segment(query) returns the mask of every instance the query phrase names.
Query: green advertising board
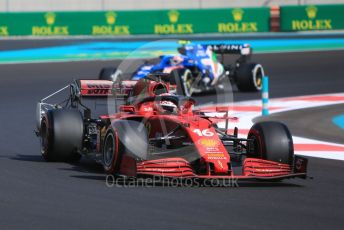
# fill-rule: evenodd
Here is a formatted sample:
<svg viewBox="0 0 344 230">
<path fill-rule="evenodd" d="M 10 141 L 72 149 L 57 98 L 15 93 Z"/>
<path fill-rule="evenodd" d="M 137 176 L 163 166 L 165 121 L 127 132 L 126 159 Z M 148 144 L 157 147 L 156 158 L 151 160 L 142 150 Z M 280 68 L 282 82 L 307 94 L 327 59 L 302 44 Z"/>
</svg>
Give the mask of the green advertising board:
<svg viewBox="0 0 344 230">
<path fill-rule="evenodd" d="M 344 29 L 344 5 L 307 5 L 305 6 L 285 6 L 281 7 L 280 17 L 281 19 L 281 31 L 296 31 L 319 30 L 335 30 Z"/>
<path fill-rule="evenodd" d="M 0 13 L 0 36 L 23 36 L 27 35 L 38 36 L 57 36 L 80 35 L 119 35 L 142 34 L 182 34 L 205 33 L 230 33 L 253 32 L 265 32 L 269 31 L 269 8 L 266 7 L 262 8 L 244 8 L 222 9 L 186 10 L 159 10 L 143 11 L 119 11 L 97 12 L 46 12 L 24 13 Z"/>
</svg>

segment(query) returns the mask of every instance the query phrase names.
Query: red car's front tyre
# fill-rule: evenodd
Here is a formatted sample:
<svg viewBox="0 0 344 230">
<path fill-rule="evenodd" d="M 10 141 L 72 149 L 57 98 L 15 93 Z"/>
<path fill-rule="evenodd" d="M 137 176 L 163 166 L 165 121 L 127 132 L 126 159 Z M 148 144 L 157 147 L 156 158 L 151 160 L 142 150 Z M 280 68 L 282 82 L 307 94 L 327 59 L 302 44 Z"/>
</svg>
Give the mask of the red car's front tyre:
<svg viewBox="0 0 344 230">
<path fill-rule="evenodd" d="M 248 134 L 248 139 L 253 140 L 249 148 L 247 153 L 247 157 L 259 158 L 261 159 L 268 160 L 291 165 L 293 161 L 294 155 L 293 143 L 292 136 L 289 130 L 286 125 L 280 122 L 272 121 L 267 121 L 263 122 L 259 122 L 253 125 L 250 130 Z"/>
</svg>

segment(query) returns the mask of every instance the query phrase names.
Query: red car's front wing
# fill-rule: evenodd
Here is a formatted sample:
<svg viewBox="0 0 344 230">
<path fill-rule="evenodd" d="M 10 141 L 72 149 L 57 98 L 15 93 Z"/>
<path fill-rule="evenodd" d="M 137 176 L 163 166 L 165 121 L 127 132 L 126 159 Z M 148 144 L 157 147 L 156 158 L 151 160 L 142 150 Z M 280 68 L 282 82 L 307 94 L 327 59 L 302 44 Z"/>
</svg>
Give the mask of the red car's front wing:
<svg viewBox="0 0 344 230">
<path fill-rule="evenodd" d="M 151 160 L 140 162 L 136 162 L 128 158 L 123 160 L 123 165 L 121 168 L 121 173 L 136 177 L 145 176 L 155 176 L 171 178 L 189 178 L 212 179 L 228 179 L 251 180 L 257 179 L 262 180 L 277 180 L 296 177 L 305 179 L 307 176 L 307 159 L 295 155 L 294 161 L 292 165 L 279 163 L 271 161 L 253 158 L 246 158 L 243 163 L 242 168 L 242 174 L 236 174 L 231 171 L 226 175 L 220 175 L 212 174 L 210 169 L 207 174 L 203 175 L 196 174 L 192 168 L 191 164 L 183 158 L 167 158 L 155 160 Z"/>
</svg>

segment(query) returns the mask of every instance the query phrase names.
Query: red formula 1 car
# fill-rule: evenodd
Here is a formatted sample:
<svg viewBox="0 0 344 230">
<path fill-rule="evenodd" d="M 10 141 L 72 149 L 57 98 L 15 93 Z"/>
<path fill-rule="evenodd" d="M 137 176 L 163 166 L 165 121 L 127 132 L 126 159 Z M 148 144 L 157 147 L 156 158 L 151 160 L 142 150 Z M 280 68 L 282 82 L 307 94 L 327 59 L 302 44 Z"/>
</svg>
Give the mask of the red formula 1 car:
<svg viewBox="0 0 344 230">
<path fill-rule="evenodd" d="M 43 100 L 38 105 L 38 128 L 37 133 L 41 140 L 42 156 L 49 161 L 78 161 L 81 155 L 89 156 L 103 164 L 106 173 L 136 178 L 143 177 L 160 176 L 170 178 L 229 179 L 252 179 L 277 180 L 296 177 L 306 178 L 307 159 L 294 155 L 292 138 L 288 129 L 284 124 L 276 122 L 266 122 L 256 123 L 249 132 L 248 137 L 244 139 L 237 136 L 237 128 L 233 134 L 228 134 L 226 130 L 221 130 L 212 122 L 214 118 L 192 108 L 195 102 L 192 98 L 169 94 L 169 86 L 160 81 L 143 79 L 137 82 L 129 81 L 114 84 L 110 81 L 102 80 L 78 80 L 66 87 L 70 89 L 70 96 L 67 105 L 46 104 Z M 112 112 L 97 116 L 87 104 L 88 99 L 93 103 L 102 98 L 114 104 L 106 103 L 108 108 L 117 108 Z M 229 121 L 228 117 L 221 118 Z"/>
</svg>

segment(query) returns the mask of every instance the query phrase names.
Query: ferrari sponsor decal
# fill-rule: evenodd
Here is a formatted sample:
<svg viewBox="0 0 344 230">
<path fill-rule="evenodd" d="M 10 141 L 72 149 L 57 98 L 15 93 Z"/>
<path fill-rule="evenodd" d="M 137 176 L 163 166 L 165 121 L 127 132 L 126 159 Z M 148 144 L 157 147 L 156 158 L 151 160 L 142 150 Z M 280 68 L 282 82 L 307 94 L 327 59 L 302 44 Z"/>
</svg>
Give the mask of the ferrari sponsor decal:
<svg viewBox="0 0 344 230">
<path fill-rule="evenodd" d="M 217 147 L 221 144 L 220 143 L 218 140 L 214 139 L 203 138 L 199 140 L 198 143 L 206 148 Z"/>
<path fill-rule="evenodd" d="M 211 154 L 222 153 L 219 148 L 215 147 L 207 147 L 206 150 L 206 154 Z"/>
<path fill-rule="evenodd" d="M 225 160 L 228 158 L 223 154 L 225 153 L 209 153 L 207 154 L 208 160 Z"/>
<path fill-rule="evenodd" d="M 225 155 L 224 154 L 219 152 L 220 153 L 210 153 L 209 152 L 208 157 L 225 157 Z"/>
</svg>

